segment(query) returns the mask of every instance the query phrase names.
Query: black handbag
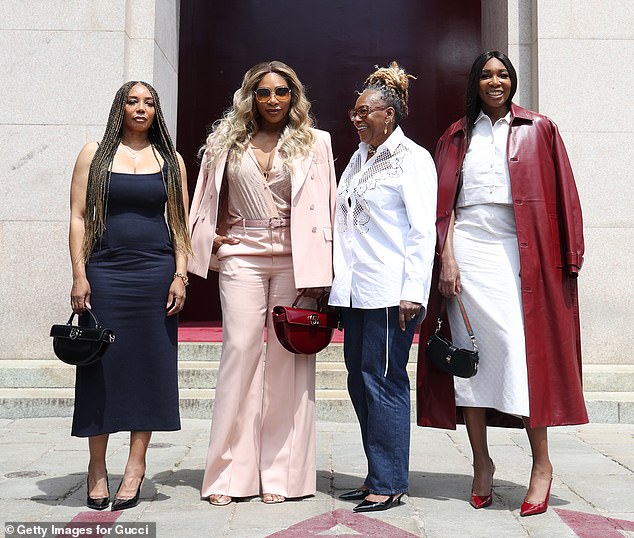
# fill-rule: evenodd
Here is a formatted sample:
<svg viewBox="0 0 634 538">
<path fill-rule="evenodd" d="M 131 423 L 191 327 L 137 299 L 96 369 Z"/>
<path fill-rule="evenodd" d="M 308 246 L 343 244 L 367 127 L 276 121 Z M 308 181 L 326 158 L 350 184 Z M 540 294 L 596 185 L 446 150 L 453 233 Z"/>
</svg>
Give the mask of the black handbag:
<svg viewBox="0 0 634 538">
<path fill-rule="evenodd" d="M 52 325 L 50 335 L 53 339 L 53 349 L 56 356 L 62 361 L 70 365 L 83 366 L 91 364 L 97 361 L 102 357 L 109 345 L 115 341 L 115 336 L 112 330 L 102 328 L 94 313 L 90 309 L 86 309 L 90 316 L 79 316 L 78 326 L 72 324 L 75 313 L 72 313 L 66 325 Z M 90 319 L 95 323 L 91 326 Z"/>
<path fill-rule="evenodd" d="M 430 337 L 426 347 L 426 355 L 435 367 L 445 373 L 464 378 L 469 378 L 477 374 L 479 361 L 478 349 L 475 337 L 459 293 L 455 296 L 457 300 L 465 326 L 472 343 L 473 350 L 464 349 L 455 347 L 452 343 L 439 332 L 441 327 L 443 314 L 446 308 L 446 300 L 443 298 L 442 304 L 437 323 L 437 327 L 435 333 Z"/>
</svg>

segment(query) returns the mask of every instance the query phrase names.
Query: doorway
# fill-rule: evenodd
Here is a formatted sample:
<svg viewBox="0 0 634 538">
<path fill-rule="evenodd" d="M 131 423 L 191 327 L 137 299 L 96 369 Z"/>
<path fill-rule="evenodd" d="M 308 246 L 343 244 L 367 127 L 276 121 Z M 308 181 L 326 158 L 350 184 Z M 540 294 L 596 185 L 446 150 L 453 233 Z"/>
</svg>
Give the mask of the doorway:
<svg viewBox="0 0 634 538">
<path fill-rule="evenodd" d="M 347 116 L 356 99 L 356 92 L 375 65 L 384 66 L 395 59 L 417 79 L 410 83 L 409 118 L 401 123 L 405 134 L 433 153 L 436 141 L 445 129 L 464 113 L 464 95 L 469 68 L 480 51 L 481 25 L 480 0 L 367 0 L 362 3 L 354 0 L 324 0 L 320 2 L 244 0 L 237 2 L 209 2 L 202 0 L 181 1 L 178 101 L 178 149 L 186 163 L 190 196 L 194 191 L 199 162 L 197 154 L 212 124 L 231 103 L 233 93 L 240 85 L 246 70 L 260 61 L 281 60 L 294 68 L 305 87 L 318 128 L 329 131 L 332 136 L 336 170 L 338 178 L 359 142 Z M 191 275 L 186 309 L 180 314 L 181 321 L 214 323 L 221 320 L 216 273 L 210 271 L 207 280 Z"/>
</svg>

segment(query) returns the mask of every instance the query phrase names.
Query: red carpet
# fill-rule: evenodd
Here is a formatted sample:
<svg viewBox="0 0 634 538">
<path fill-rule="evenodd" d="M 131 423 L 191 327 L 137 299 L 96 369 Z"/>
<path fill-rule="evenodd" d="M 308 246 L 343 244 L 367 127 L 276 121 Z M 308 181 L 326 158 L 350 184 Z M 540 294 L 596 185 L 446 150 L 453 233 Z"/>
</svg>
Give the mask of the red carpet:
<svg viewBox="0 0 634 538">
<path fill-rule="evenodd" d="M 222 328 L 219 322 L 184 322 L 179 325 L 178 338 L 180 342 L 222 342 Z M 333 336 L 332 343 L 343 343 L 343 331 L 335 330 Z M 414 336 L 414 343 L 418 343 L 418 330 Z"/>
</svg>

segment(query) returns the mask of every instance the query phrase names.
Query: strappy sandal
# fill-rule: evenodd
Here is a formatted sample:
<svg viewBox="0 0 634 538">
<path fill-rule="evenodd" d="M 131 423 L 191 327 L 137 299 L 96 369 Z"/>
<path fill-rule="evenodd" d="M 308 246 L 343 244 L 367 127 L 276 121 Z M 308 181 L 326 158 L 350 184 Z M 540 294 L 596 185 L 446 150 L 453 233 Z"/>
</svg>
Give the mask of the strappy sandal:
<svg viewBox="0 0 634 538">
<path fill-rule="evenodd" d="M 286 498 L 284 496 L 277 494 L 265 493 L 262 498 L 262 502 L 266 504 L 276 504 L 285 502 Z"/>
<path fill-rule="evenodd" d="M 231 503 L 233 499 L 229 496 L 220 494 L 213 494 L 209 496 L 208 500 L 211 505 L 218 506 L 225 506 Z"/>
</svg>

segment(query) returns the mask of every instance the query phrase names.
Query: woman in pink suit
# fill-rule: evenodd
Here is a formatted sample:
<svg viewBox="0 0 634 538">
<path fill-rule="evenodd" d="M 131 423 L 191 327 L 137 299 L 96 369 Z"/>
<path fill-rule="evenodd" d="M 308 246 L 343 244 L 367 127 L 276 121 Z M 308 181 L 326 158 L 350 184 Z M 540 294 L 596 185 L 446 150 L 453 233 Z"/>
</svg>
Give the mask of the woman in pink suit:
<svg viewBox="0 0 634 538">
<path fill-rule="evenodd" d="M 208 268 L 219 270 L 219 286 L 223 320 L 223 346 L 217 382 L 208 455 L 201 494 L 213 505 L 227 505 L 234 499 L 262 494 L 263 503 L 272 503 L 314 494 L 316 487 L 315 442 L 315 356 L 297 356 L 285 350 L 274 335 L 270 310 L 276 305 L 293 303 L 300 289 L 312 288 L 307 294 L 314 296 L 332 283 L 332 230 L 336 185 L 329 133 L 312 128 L 310 105 L 295 71 L 280 61 L 256 64 L 245 74 L 241 87 L 234 93 L 233 104 L 215 124 L 203 149 L 203 157 L 191 209 L 190 225 L 194 255 L 189 264 L 189 271 L 206 278 Z M 262 346 L 265 326 L 269 332 L 265 359 Z"/>
</svg>

